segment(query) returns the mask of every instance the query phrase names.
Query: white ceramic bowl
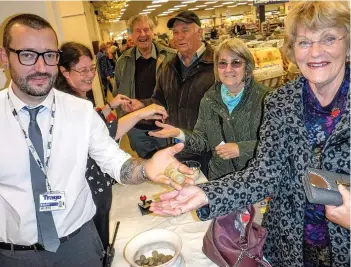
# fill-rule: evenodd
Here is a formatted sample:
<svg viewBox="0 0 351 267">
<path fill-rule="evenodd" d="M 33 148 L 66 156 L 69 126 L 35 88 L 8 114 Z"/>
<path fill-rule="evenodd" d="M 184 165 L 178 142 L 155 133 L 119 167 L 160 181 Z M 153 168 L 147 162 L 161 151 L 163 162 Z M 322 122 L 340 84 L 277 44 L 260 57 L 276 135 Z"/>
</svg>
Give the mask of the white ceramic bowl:
<svg viewBox="0 0 351 267">
<path fill-rule="evenodd" d="M 185 262 L 181 255 L 182 242 L 180 237 L 175 233 L 171 231 L 164 229 L 154 229 L 142 233 L 132 238 L 128 243 L 125 248 L 124 252 L 124 256 L 131 266 L 136 267 L 141 266 L 134 262 L 139 259 L 141 255 L 145 255 L 147 257 L 151 257 L 154 250 L 158 251 L 158 253 L 162 253 L 166 255 L 172 255 L 173 257 L 171 260 L 161 265 L 157 265 L 160 267 L 185 267 Z"/>
</svg>

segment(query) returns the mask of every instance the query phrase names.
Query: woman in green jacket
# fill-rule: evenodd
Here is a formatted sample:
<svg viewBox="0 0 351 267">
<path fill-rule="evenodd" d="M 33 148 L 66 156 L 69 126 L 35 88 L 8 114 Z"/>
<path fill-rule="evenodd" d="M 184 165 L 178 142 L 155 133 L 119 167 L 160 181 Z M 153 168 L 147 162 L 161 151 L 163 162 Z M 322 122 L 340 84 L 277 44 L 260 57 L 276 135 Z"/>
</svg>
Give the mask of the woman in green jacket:
<svg viewBox="0 0 351 267">
<path fill-rule="evenodd" d="M 185 149 L 194 153 L 201 154 L 208 151 L 212 151 L 212 157 L 209 163 L 209 174 L 207 178 L 210 180 L 232 172 L 244 169 L 251 158 L 253 158 L 258 142 L 258 133 L 261 122 L 263 107 L 263 101 L 266 94 L 269 90 L 263 86 L 255 82 L 253 78 L 253 70 L 255 65 L 253 57 L 244 43 L 239 39 L 234 38 L 226 40 L 219 45 L 215 51 L 214 56 L 214 70 L 216 82 L 212 87 L 204 96 L 200 103 L 198 119 L 193 131 L 182 130 L 166 124 L 160 123 L 156 124 L 164 129 L 157 132 L 149 132 L 149 135 L 162 138 L 172 137 L 185 142 Z"/>
</svg>

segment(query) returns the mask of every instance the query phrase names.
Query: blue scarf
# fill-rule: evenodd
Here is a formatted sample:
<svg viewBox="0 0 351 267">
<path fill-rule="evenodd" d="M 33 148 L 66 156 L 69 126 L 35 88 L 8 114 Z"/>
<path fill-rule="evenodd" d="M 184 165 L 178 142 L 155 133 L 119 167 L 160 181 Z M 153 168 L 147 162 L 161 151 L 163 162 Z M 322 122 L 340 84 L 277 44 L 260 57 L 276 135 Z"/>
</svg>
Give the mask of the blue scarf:
<svg viewBox="0 0 351 267">
<path fill-rule="evenodd" d="M 244 88 L 235 96 L 230 92 L 224 84 L 222 84 L 221 87 L 221 94 L 223 102 L 224 102 L 228 109 L 230 115 L 234 109 L 239 103 L 240 102 L 243 95 L 244 89 Z"/>
</svg>

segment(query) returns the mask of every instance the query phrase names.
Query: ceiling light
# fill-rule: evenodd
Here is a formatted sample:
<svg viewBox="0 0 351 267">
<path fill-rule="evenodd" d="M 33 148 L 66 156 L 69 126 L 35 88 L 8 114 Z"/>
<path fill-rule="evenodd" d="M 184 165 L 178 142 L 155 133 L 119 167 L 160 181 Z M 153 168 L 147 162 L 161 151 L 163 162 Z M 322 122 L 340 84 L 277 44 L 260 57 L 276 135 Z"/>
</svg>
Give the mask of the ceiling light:
<svg viewBox="0 0 351 267">
<path fill-rule="evenodd" d="M 208 6 L 206 5 L 199 5 L 195 7 L 199 8 L 202 8 Z"/>
<path fill-rule="evenodd" d="M 205 4 L 212 4 L 217 2 L 215 1 L 212 1 L 208 2 L 203 3 Z"/>
<path fill-rule="evenodd" d="M 179 8 L 172 8 L 167 11 L 175 11 L 181 9 Z"/>
<path fill-rule="evenodd" d="M 125 3 L 125 7 L 128 7 L 130 5 L 126 4 Z"/>
<path fill-rule="evenodd" d="M 179 8 L 178 7 L 180 8 L 181 7 L 186 7 L 188 5 L 178 5 L 173 7 Z"/>
<path fill-rule="evenodd" d="M 183 4 L 194 3 L 198 1 L 196 0 L 191 0 L 182 2 L 180 3 Z"/>
<path fill-rule="evenodd" d="M 200 9 L 198 8 L 189 8 L 188 10 L 192 11 Z"/>
<path fill-rule="evenodd" d="M 212 6 L 215 8 L 223 7 L 223 5 L 215 5 L 217 6 Z"/>
<path fill-rule="evenodd" d="M 204 10 L 213 10 L 215 8 L 207 8 Z"/>
<path fill-rule="evenodd" d="M 149 6 L 146 7 L 149 8 L 160 7 L 162 5 L 151 5 Z"/>
<path fill-rule="evenodd" d="M 138 14 L 148 14 L 152 12 L 150 12 L 141 12 Z"/>
<path fill-rule="evenodd" d="M 241 3 L 236 4 L 238 5 L 246 5 L 248 3 L 246 3 L 241 2 Z"/>
<path fill-rule="evenodd" d="M 156 9 L 152 8 L 154 9 L 150 8 L 152 9 L 145 9 L 142 11 L 152 11 Z"/>
<path fill-rule="evenodd" d="M 225 5 L 233 4 L 233 2 L 223 2 L 220 4 Z"/>
<path fill-rule="evenodd" d="M 237 7 L 237 4 L 231 6 L 227 6 L 228 8 L 232 8 Z"/>
<path fill-rule="evenodd" d="M 167 16 L 169 14 L 162 14 L 162 13 L 157 16 Z"/>
<path fill-rule="evenodd" d="M 127 10 L 124 8 L 120 10 L 122 11 L 120 12 Z"/>
</svg>

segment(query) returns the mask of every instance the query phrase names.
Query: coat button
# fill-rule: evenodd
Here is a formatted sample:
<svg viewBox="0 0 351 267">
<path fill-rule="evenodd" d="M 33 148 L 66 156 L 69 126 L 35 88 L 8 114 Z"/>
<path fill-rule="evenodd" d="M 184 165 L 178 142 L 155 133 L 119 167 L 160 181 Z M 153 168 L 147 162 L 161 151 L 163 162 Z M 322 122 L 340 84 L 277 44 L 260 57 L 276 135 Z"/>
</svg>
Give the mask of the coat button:
<svg viewBox="0 0 351 267">
<path fill-rule="evenodd" d="M 180 108 L 181 113 L 183 110 L 184 112 L 184 108 Z"/>
</svg>

